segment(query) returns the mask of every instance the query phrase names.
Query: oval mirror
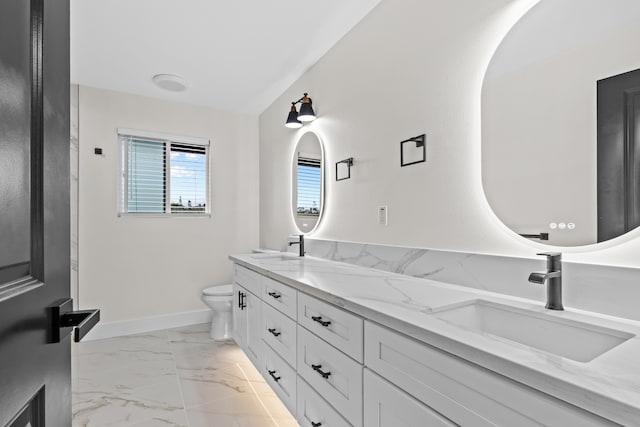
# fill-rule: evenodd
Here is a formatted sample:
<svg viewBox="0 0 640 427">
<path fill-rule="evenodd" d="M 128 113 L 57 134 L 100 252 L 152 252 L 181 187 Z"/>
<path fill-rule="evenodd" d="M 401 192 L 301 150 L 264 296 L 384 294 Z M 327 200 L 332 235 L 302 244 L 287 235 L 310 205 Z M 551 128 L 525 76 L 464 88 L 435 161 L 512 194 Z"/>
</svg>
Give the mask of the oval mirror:
<svg viewBox="0 0 640 427">
<path fill-rule="evenodd" d="M 323 166 L 324 156 L 323 147 L 319 137 L 314 132 L 310 131 L 303 134 L 299 139 L 294 152 L 292 166 L 292 214 L 296 225 L 300 233 L 306 234 L 314 230 L 319 223 L 323 212 L 324 192 L 324 177 Z"/>
<path fill-rule="evenodd" d="M 526 238 L 558 246 L 572 246 L 598 243 L 621 235 L 640 225 L 640 51 L 637 44 L 640 39 L 640 0 L 541 0 L 512 28 L 494 54 L 486 73 L 482 93 L 482 177 L 485 194 L 494 212 L 510 229 Z"/>
</svg>

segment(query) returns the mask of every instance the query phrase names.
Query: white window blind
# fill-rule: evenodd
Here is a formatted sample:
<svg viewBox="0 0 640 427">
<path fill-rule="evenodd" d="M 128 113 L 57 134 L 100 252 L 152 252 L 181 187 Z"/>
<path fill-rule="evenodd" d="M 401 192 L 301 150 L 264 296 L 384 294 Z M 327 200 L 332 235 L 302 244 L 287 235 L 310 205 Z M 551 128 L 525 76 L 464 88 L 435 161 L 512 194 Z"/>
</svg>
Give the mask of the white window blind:
<svg viewBox="0 0 640 427">
<path fill-rule="evenodd" d="M 166 152 L 164 143 L 128 137 L 126 141 L 127 147 L 127 178 L 125 192 L 127 212 L 164 213 L 166 204 Z"/>
<path fill-rule="evenodd" d="M 321 163 L 320 159 L 315 159 L 298 156 L 297 179 L 298 187 L 297 202 L 297 214 L 304 216 L 318 216 L 320 211 L 321 189 Z"/>
<path fill-rule="evenodd" d="M 209 186 L 208 179 L 208 146 L 199 144 L 179 142 L 132 135 L 119 135 L 122 146 L 122 177 L 120 213 L 167 214 L 203 214 L 209 212 L 208 201 Z"/>
</svg>

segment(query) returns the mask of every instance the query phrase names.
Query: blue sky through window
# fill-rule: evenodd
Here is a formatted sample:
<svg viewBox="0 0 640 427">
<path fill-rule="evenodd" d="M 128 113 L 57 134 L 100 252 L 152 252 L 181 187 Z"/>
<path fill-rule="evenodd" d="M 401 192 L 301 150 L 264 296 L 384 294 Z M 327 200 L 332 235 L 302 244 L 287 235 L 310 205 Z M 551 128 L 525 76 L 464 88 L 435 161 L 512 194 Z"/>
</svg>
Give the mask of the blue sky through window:
<svg viewBox="0 0 640 427">
<path fill-rule="evenodd" d="M 314 166 L 299 165 L 298 166 L 298 195 L 297 210 L 298 214 L 311 215 L 318 215 L 320 208 L 321 182 L 321 168 Z"/>
<path fill-rule="evenodd" d="M 206 172 L 207 174 L 206 161 L 206 154 L 194 152 L 174 151 L 173 148 L 171 152 L 170 189 L 170 201 L 172 205 L 172 211 L 186 209 L 194 209 L 203 211 L 207 201 L 206 192 L 207 188 Z"/>
</svg>

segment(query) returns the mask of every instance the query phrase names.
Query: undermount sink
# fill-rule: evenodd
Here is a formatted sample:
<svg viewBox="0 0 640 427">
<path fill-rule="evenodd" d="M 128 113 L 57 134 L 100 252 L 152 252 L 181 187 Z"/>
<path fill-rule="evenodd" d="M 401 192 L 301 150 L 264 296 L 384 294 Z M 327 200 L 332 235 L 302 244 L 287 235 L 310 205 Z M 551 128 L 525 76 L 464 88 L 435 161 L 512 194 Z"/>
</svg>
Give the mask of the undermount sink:
<svg viewBox="0 0 640 427">
<path fill-rule="evenodd" d="M 586 363 L 603 354 L 633 337 L 633 334 L 564 318 L 483 300 L 474 300 L 431 312 L 435 317 L 456 326 L 478 333 L 499 337 L 501 341 L 507 340 L 579 362 Z"/>
<path fill-rule="evenodd" d="M 268 260 L 287 261 L 298 260 L 302 258 L 294 254 L 279 253 L 275 254 L 267 254 L 261 253 L 263 254 L 251 255 L 252 258 L 257 259 Z"/>
</svg>

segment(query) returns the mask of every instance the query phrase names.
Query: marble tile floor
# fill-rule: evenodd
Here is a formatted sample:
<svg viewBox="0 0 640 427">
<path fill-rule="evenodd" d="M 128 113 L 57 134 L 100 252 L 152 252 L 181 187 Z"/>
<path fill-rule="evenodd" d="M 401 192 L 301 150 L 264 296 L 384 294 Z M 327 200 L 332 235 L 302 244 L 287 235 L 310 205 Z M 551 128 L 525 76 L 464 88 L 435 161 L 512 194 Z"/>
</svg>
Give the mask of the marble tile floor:
<svg viewBox="0 0 640 427">
<path fill-rule="evenodd" d="M 212 341 L 208 334 L 209 324 L 192 326 L 80 343 L 73 346 L 72 361 L 73 427 L 129 426 L 134 427 L 174 426 L 195 427 L 293 427 L 299 425 L 234 342 L 219 343 Z"/>
</svg>

